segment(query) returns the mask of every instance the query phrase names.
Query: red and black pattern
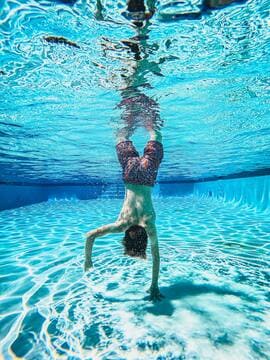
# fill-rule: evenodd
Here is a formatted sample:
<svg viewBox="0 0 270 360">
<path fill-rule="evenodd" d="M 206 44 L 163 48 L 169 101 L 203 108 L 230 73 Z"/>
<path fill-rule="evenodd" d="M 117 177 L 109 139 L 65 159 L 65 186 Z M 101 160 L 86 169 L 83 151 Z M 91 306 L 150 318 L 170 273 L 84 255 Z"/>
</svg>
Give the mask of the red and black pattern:
<svg viewBox="0 0 270 360">
<path fill-rule="evenodd" d="M 123 179 L 125 183 L 141 185 L 154 186 L 158 171 L 158 169 L 163 157 L 163 146 L 160 142 L 150 140 L 147 144 L 144 150 L 144 154 L 141 158 L 139 154 L 131 141 L 124 141 L 119 143 L 116 148 L 118 159 L 122 167 L 123 171 Z"/>
</svg>

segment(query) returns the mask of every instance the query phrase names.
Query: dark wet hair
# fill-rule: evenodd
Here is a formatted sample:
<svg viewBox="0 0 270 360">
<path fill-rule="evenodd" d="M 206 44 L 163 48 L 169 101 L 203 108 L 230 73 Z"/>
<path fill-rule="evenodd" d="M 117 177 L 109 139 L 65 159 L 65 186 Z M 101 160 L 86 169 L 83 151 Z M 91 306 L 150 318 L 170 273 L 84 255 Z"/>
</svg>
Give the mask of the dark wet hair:
<svg viewBox="0 0 270 360">
<path fill-rule="evenodd" d="M 123 237 L 124 254 L 133 257 L 137 257 L 141 258 L 146 259 L 147 237 L 148 239 L 146 231 L 142 226 L 138 225 L 133 225 L 126 230 L 124 238 Z"/>
</svg>

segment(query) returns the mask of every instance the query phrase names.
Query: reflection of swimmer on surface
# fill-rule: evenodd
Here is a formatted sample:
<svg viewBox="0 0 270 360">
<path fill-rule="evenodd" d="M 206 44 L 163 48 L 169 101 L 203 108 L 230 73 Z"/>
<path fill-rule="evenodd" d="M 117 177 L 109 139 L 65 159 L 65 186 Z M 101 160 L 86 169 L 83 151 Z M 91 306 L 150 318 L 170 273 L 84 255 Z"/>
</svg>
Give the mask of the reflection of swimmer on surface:
<svg viewBox="0 0 270 360">
<path fill-rule="evenodd" d="M 119 103 L 118 107 L 124 110 L 122 113 L 121 118 L 126 126 L 125 131 L 130 135 L 135 131 L 138 126 L 143 126 L 147 129 L 155 128 L 155 129 L 159 128 L 163 125 L 163 121 L 160 117 L 158 109 L 158 103 L 154 100 L 150 98 L 143 93 L 137 89 L 133 88 L 129 88 L 122 91 L 121 93 L 122 97 L 122 101 Z"/>
<path fill-rule="evenodd" d="M 155 2 L 154 0 L 150 9 L 149 7 L 149 11 L 146 11 L 146 6 L 145 8 L 144 0 L 128 0 L 127 3 L 127 11 L 126 11 L 122 13 L 127 19 L 132 21 L 132 23 L 138 27 L 142 27 L 143 25 L 143 21 L 149 20 L 154 14 L 155 12 Z"/>
<path fill-rule="evenodd" d="M 203 0 L 198 4 L 194 5 L 188 2 L 178 1 L 180 0 L 173 1 L 172 1 L 163 5 L 159 6 L 158 15 L 160 21 L 164 21 L 187 20 L 199 20 L 205 14 L 211 14 L 212 10 L 216 10 L 224 8 L 230 5 L 244 3 L 248 0 Z"/>
<path fill-rule="evenodd" d="M 155 116 L 159 117 L 156 111 L 149 112 L 153 115 L 152 123 L 149 118 L 145 125 L 149 133 L 150 138 L 144 149 L 144 155 L 140 157 L 130 138 L 135 129 L 134 122 L 136 115 L 128 112 L 137 106 L 138 112 L 143 112 L 152 107 L 153 100 L 142 94 L 136 96 L 125 97 L 119 106 L 125 108 L 122 118 L 126 125 L 118 132 L 116 149 L 119 162 L 122 168 L 122 173 L 126 191 L 123 206 L 117 220 L 113 223 L 109 224 L 88 232 L 85 247 L 85 270 L 89 269 L 92 265 L 92 248 L 96 238 L 107 234 L 125 232 L 123 240 L 124 254 L 133 257 L 145 259 L 146 255 L 147 239 L 150 238 L 153 263 L 152 268 L 152 281 L 149 291 L 150 295 L 149 300 L 160 300 L 163 296 L 159 293 L 158 283 L 160 260 L 157 233 L 155 222 L 155 213 L 152 201 L 152 191 L 157 175 L 159 166 L 163 157 L 162 135 L 155 125 L 159 119 L 155 119 Z M 143 114 L 137 113 L 137 117 Z"/>
<path fill-rule="evenodd" d="M 204 7 L 207 7 L 211 9 L 216 9 L 224 7 L 230 5 L 234 3 L 243 3 L 247 1 L 248 0 L 204 0 L 203 3 Z"/>
<path fill-rule="evenodd" d="M 146 61 L 145 55 L 141 50 L 141 43 L 146 37 L 141 35 L 134 39 L 125 40 L 121 42 L 130 49 L 132 56 L 128 62 L 128 67 L 132 70 L 132 74 L 125 76 L 125 87 L 121 91 L 122 100 L 117 107 L 123 109 L 121 119 L 124 125 L 117 133 L 117 143 L 116 148 L 118 159 L 122 168 L 122 174 L 125 185 L 125 197 L 123 205 L 117 220 L 113 223 L 101 227 L 87 233 L 85 247 L 85 271 L 92 266 L 92 248 L 96 238 L 107 234 L 124 232 L 123 244 L 125 255 L 145 259 L 148 236 L 151 242 L 152 264 L 152 280 L 149 292 L 149 299 L 154 301 L 159 300 L 163 297 L 159 291 L 158 282 L 160 261 L 157 232 L 155 222 L 155 213 L 152 201 L 152 191 L 163 155 L 162 137 L 159 130 L 162 125 L 157 103 L 139 90 L 138 85 L 150 63 Z M 144 154 L 140 157 L 130 138 L 138 126 L 143 126 L 148 130 L 150 138 L 144 149 Z M 143 1 L 129 0 L 128 11 L 145 12 L 145 7 Z M 146 85 L 144 80 L 142 85 Z"/>
<path fill-rule="evenodd" d="M 70 41 L 70 40 L 63 37 L 55 36 L 45 36 L 44 39 L 46 42 L 56 44 L 62 44 L 70 46 L 77 48 L 79 48 L 81 47 L 74 42 Z"/>
</svg>

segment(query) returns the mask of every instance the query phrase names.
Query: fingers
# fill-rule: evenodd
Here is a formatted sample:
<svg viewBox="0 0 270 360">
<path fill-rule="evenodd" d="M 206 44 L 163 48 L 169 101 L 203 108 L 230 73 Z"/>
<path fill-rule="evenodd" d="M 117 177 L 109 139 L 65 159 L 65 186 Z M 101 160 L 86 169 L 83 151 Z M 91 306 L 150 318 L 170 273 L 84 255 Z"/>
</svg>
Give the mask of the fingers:
<svg viewBox="0 0 270 360">
<path fill-rule="evenodd" d="M 154 303 L 161 301 L 163 298 L 163 296 L 151 296 L 147 297 L 147 299 L 148 300 Z"/>
<path fill-rule="evenodd" d="M 156 302 L 160 301 L 165 297 L 161 294 L 160 294 L 156 296 L 154 296 L 151 300 L 151 301 Z"/>
<path fill-rule="evenodd" d="M 165 296 L 159 292 L 155 292 L 151 293 L 151 289 L 147 290 L 147 292 L 151 294 L 144 299 L 148 300 L 154 302 L 154 303 L 160 301 L 165 298 Z"/>
<path fill-rule="evenodd" d="M 84 271 L 86 272 L 90 270 L 93 266 L 93 265 L 92 261 L 91 263 L 85 263 L 84 266 Z"/>
</svg>

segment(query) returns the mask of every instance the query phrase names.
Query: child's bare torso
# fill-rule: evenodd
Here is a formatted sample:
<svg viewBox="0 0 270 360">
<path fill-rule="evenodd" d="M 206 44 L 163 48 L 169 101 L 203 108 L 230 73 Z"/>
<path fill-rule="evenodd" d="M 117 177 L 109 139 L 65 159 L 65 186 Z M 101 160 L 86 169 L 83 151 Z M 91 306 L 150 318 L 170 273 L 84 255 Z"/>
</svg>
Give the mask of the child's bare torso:
<svg viewBox="0 0 270 360">
<path fill-rule="evenodd" d="M 155 212 L 153 207 L 152 198 L 152 187 L 143 185 L 126 184 L 126 192 L 124 202 L 121 211 L 117 220 L 125 223 L 129 225 L 136 225 L 146 226 L 155 223 Z"/>
</svg>

